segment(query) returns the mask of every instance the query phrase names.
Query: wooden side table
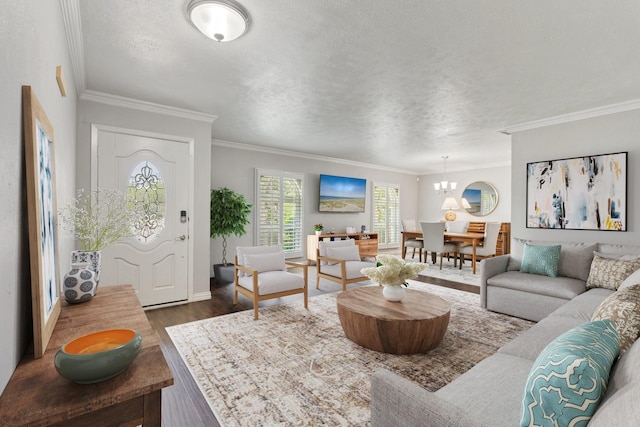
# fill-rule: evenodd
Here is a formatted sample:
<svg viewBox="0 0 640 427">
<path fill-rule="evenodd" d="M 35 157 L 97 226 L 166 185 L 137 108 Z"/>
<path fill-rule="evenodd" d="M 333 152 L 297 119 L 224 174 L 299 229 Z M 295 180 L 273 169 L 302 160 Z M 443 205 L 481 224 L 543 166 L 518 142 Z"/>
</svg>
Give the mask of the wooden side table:
<svg viewBox="0 0 640 427">
<path fill-rule="evenodd" d="M 439 345 L 446 332 L 450 316 L 450 304 L 438 296 L 425 292 L 408 289 L 402 302 L 388 302 L 382 295 L 382 286 L 367 286 L 344 291 L 337 296 L 338 315 L 345 334 L 350 340 L 366 348 L 381 352 L 396 354 L 410 354 L 425 353 Z"/>
<path fill-rule="evenodd" d="M 43 358 L 36 359 L 27 351 L 0 397 L 0 424 L 14 426 L 130 426 L 144 424 L 144 427 L 161 425 L 161 388 L 173 385 L 173 377 L 159 345 L 159 339 L 146 317 L 133 288 L 129 285 L 100 287 L 96 296 L 88 302 L 74 305 L 63 302 L 62 310 Z M 74 383 L 58 375 L 54 366 L 54 356 L 60 347 L 75 338 L 100 330 L 114 328 L 128 328 L 136 330 L 143 336 L 143 346 L 138 356 L 125 372 L 111 379 L 95 384 L 83 385 Z"/>
</svg>

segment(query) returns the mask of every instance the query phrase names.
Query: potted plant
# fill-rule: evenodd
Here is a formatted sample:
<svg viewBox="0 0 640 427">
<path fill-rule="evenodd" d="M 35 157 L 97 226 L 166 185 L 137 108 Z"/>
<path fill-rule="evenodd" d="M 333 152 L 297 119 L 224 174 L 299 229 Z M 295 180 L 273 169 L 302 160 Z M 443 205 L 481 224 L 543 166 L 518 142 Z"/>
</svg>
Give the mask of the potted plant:
<svg viewBox="0 0 640 427">
<path fill-rule="evenodd" d="M 414 279 L 423 270 L 428 267 L 428 264 L 422 263 L 408 263 L 399 257 L 387 254 L 378 255 L 378 261 L 375 267 L 362 268 L 361 273 L 380 284 L 383 288 L 383 296 L 390 301 L 400 301 L 404 296 L 404 287 L 408 286 L 407 279 Z"/>
<path fill-rule="evenodd" d="M 322 234 L 323 228 L 323 224 L 321 223 L 317 223 L 319 224 L 315 224 L 313 227 L 316 235 L 318 235 Z"/>
<path fill-rule="evenodd" d="M 226 256 L 227 238 L 233 235 L 240 237 L 246 233 L 245 227 L 249 222 L 249 214 L 251 213 L 252 205 L 248 203 L 243 195 L 224 187 L 211 190 L 210 213 L 210 238 L 222 237 L 223 241 L 223 252 L 221 264 L 214 264 L 214 273 L 215 277 L 218 282 L 228 282 L 233 281 L 233 270 L 225 267 L 232 266 L 227 261 Z M 232 271 L 230 276 L 228 270 Z"/>
<path fill-rule="evenodd" d="M 89 268 L 95 272 L 96 281 L 99 280 L 101 265 L 101 251 L 108 246 L 123 238 L 133 235 L 141 217 L 141 212 L 135 204 L 128 202 L 126 196 L 118 191 L 98 188 L 86 194 L 84 189 L 78 190 L 74 199 L 59 211 L 63 228 L 68 231 L 80 243 L 80 250 L 72 251 L 71 258 L 71 264 L 89 264 Z"/>
</svg>

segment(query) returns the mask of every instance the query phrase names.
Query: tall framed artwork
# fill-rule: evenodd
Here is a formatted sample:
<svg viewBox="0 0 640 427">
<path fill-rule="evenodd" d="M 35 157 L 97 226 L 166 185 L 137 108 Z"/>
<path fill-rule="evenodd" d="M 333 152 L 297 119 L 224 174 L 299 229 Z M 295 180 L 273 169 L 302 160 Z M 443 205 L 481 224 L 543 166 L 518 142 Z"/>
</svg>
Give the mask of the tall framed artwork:
<svg viewBox="0 0 640 427">
<path fill-rule="evenodd" d="M 57 219 L 54 165 L 54 143 L 53 128 L 36 96 L 30 86 L 22 86 L 26 174 L 30 262 L 35 359 L 43 356 L 61 310 L 57 242 Z"/>
<path fill-rule="evenodd" d="M 615 153 L 527 163 L 527 228 L 627 231 L 626 213 L 627 207 L 627 162 L 628 152 Z"/>
</svg>

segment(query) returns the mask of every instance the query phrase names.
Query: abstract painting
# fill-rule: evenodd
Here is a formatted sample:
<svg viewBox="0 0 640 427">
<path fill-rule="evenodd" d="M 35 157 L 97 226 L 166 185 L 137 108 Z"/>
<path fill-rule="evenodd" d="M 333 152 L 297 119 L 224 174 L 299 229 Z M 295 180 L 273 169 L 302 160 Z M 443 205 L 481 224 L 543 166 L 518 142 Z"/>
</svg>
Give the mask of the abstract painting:
<svg viewBox="0 0 640 427">
<path fill-rule="evenodd" d="M 537 162 L 527 164 L 527 228 L 540 228 L 586 230 L 604 230 L 627 231 L 626 215 L 627 171 L 627 152 L 616 153 Z"/>
<path fill-rule="evenodd" d="M 42 107 L 29 86 L 23 86 L 23 111 L 25 146 L 25 155 L 27 179 L 27 202 L 29 225 L 29 238 L 32 302 L 34 330 L 34 356 L 39 359 L 44 353 L 61 310 L 59 288 L 59 280 L 56 224 L 57 212 L 56 208 L 53 139 L 53 129 Z"/>
</svg>

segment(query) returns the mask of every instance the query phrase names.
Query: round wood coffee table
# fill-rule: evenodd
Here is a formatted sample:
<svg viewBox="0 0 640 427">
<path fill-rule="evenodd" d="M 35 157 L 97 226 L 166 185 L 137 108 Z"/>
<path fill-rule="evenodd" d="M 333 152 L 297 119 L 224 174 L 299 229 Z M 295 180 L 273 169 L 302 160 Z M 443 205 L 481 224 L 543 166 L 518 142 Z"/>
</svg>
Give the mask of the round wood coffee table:
<svg viewBox="0 0 640 427">
<path fill-rule="evenodd" d="M 381 352 L 396 354 L 414 354 L 428 352 L 439 345 L 446 331 L 450 316 L 450 304 L 438 296 L 425 292 L 407 289 L 406 294 L 401 302 L 389 302 L 382 295 L 382 286 L 367 286 L 344 291 L 337 296 L 337 308 L 341 324 L 346 336 L 354 342 L 366 348 Z"/>
</svg>

